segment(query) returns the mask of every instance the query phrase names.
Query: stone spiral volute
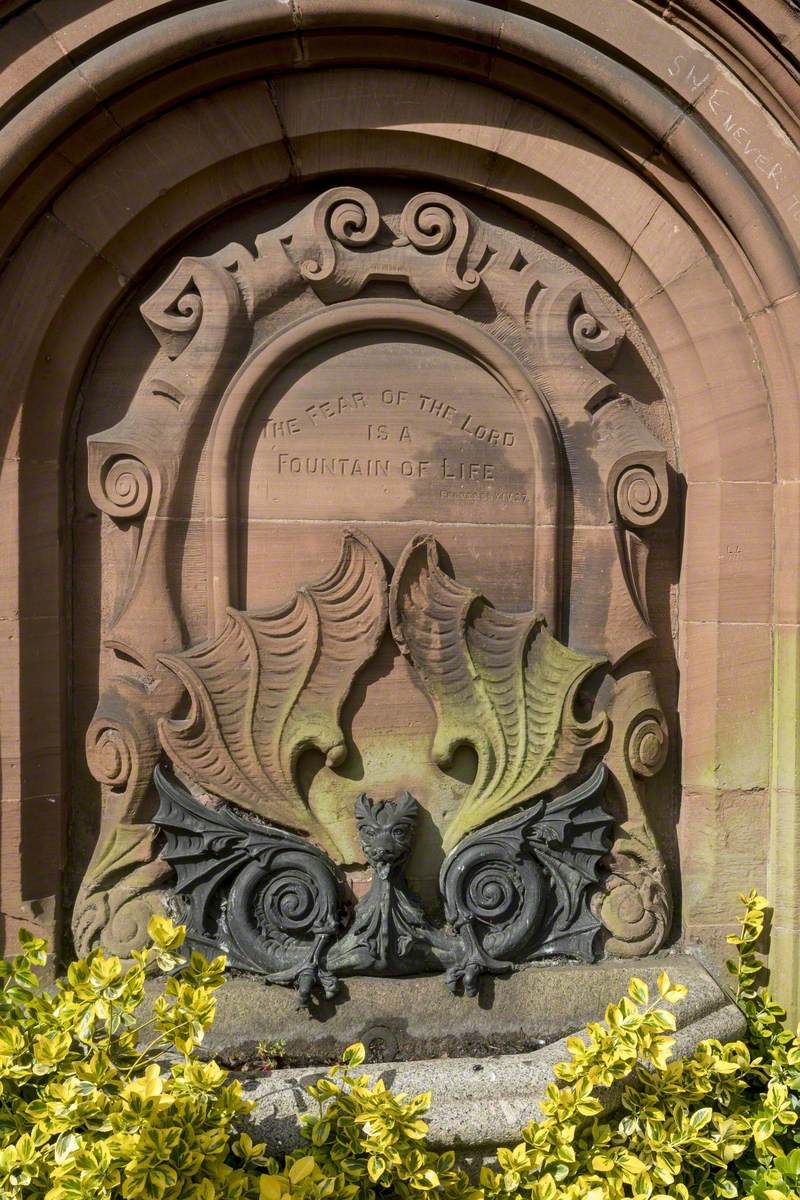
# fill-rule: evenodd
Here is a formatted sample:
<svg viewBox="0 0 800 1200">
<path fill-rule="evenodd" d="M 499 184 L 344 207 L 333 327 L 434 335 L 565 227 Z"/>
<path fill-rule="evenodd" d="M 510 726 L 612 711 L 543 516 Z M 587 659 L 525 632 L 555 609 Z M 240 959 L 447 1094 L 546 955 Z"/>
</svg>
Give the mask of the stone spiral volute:
<svg viewBox="0 0 800 1200">
<path fill-rule="evenodd" d="M 306 252 L 299 265 L 301 276 L 313 285 L 328 281 L 336 274 L 337 262 L 335 243 L 354 251 L 370 244 L 379 231 L 380 219 L 377 203 L 367 192 L 357 188 L 334 188 L 321 197 L 314 210 L 307 231 L 302 231 L 298 241 Z"/>
<path fill-rule="evenodd" d="M 87 733 L 86 747 L 88 764 L 93 777 L 99 782 L 114 788 L 125 788 L 131 773 L 132 761 L 131 746 L 122 730 L 99 721 L 92 724 Z"/>
<path fill-rule="evenodd" d="M 637 957 L 651 953 L 663 945 L 672 924 L 671 892 L 662 859 L 649 831 L 644 826 L 624 832 L 614 847 L 610 873 L 605 883 L 605 890 L 597 906 L 598 914 L 607 932 L 606 953 L 622 957 Z"/>
<path fill-rule="evenodd" d="M 653 471 L 646 465 L 635 465 L 621 472 L 616 484 L 616 501 L 620 516 L 627 524 L 635 526 L 648 526 L 658 521 L 663 514 L 666 498 Z"/>
<path fill-rule="evenodd" d="M 627 753 L 630 766 L 634 774 L 643 777 L 653 776 L 660 771 L 666 760 L 669 742 L 666 723 L 660 714 L 645 715 L 631 728 L 628 740 Z"/>
<path fill-rule="evenodd" d="M 152 495 L 152 478 L 147 465 L 140 459 L 131 455 L 121 455 L 110 458 L 103 468 L 101 474 L 102 507 L 107 514 L 118 520 L 130 520 L 142 516 L 149 507 Z"/>
</svg>

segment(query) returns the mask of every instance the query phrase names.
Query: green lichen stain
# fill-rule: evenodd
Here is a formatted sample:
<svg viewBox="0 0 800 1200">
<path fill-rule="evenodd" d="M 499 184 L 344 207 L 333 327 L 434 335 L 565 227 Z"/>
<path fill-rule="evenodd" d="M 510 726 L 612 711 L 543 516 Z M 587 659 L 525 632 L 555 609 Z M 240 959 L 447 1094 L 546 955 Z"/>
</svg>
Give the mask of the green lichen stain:
<svg viewBox="0 0 800 1200">
<path fill-rule="evenodd" d="M 794 793 L 797 786 L 799 753 L 798 742 L 800 735 L 800 696 L 798 686 L 800 674 L 800 630 L 795 627 L 778 626 L 774 632 L 773 697 L 773 739 L 772 786 L 775 790 Z"/>
<path fill-rule="evenodd" d="M 473 746 L 478 760 L 474 778 L 457 811 L 444 823 L 443 846 L 447 853 L 469 832 L 567 779 L 579 769 L 585 751 L 605 738 L 608 718 L 600 712 L 582 722 L 573 710 L 580 683 L 606 661 L 575 651 L 557 641 L 537 612 L 507 613 L 495 608 L 470 588 L 459 583 L 441 566 L 439 545 L 433 537 L 420 535 L 410 541 L 395 569 L 390 592 L 390 619 L 396 642 L 411 663 L 432 704 L 438 722 L 431 752 L 436 765 L 447 766 L 455 750 L 463 741 Z"/>
<path fill-rule="evenodd" d="M 770 841 L 769 858 L 770 896 L 774 906 L 770 950 L 771 989 L 778 1000 L 787 1008 L 790 1021 L 796 1022 L 800 1016 L 800 932 L 797 928 L 800 924 L 800 816 L 797 803 L 797 792 L 800 761 L 800 631 L 797 627 L 777 626 L 773 632 L 773 746 L 770 809 Z"/>
<path fill-rule="evenodd" d="M 768 789 L 770 781 L 770 759 L 777 727 L 773 720 L 773 696 L 767 691 L 766 680 L 760 672 L 757 678 L 748 678 L 747 663 L 742 663 L 741 682 L 735 691 L 718 698 L 716 710 L 705 715 L 706 728 L 701 728 L 699 735 L 694 733 L 694 741 L 699 747 L 691 757 L 688 783 L 688 790 L 729 791 L 743 792 Z M 775 723 L 779 711 L 776 702 Z"/>
<path fill-rule="evenodd" d="M 431 736 L 429 732 L 376 730 L 361 736 L 346 762 L 337 769 L 322 767 L 315 775 L 309 789 L 309 805 L 320 823 L 325 825 L 336 846 L 336 858 L 343 863 L 363 863 L 365 859 L 356 832 L 354 809 L 357 796 L 364 791 L 373 799 L 393 799 L 405 789 L 420 803 L 421 811 L 417 823 L 414 846 L 406 867 L 408 881 L 424 902 L 436 899 L 438 874 L 443 858 L 441 830 L 466 794 L 474 767 L 474 757 L 467 747 L 457 751 L 452 765 L 446 773 L 433 764 L 431 757 Z"/>
</svg>

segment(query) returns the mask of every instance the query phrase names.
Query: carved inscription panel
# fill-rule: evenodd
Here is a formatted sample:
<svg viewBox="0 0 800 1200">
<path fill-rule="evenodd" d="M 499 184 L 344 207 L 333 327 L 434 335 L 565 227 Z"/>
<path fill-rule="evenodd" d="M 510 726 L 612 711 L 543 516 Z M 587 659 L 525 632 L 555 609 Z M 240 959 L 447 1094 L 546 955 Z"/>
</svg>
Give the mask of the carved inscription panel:
<svg viewBox="0 0 800 1200">
<path fill-rule="evenodd" d="M 307 353 L 268 386 L 251 416 L 242 445 L 240 511 L 246 551 L 243 555 L 244 601 L 249 608 L 279 599 L 269 593 L 275 579 L 294 584 L 302 583 L 310 561 L 338 543 L 341 522 L 366 527 L 383 553 L 393 560 L 415 527 L 443 526 L 443 544 L 467 548 L 472 563 L 505 598 L 524 605 L 532 602 L 534 502 L 533 450 L 523 418 L 502 384 L 476 362 L 430 338 L 384 332 L 342 338 Z M 491 548 L 499 537 L 516 567 L 510 580 L 504 567 L 499 580 L 493 577 Z M 287 556 L 280 526 L 292 521 L 294 579 L 286 579 Z"/>
<path fill-rule="evenodd" d="M 292 370 L 297 379 L 273 402 L 285 379 L 269 390 L 255 420 L 250 506 L 251 520 L 292 513 L 298 517 L 352 519 L 353 501 L 376 519 L 408 520 L 427 510 L 441 520 L 459 522 L 476 517 L 503 524 L 530 523 L 533 513 L 528 476 L 530 453 L 526 431 L 502 386 L 464 357 L 425 338 L 379 336 L 344 340 L 333 350 L 327 347 Z"/>
</svg>

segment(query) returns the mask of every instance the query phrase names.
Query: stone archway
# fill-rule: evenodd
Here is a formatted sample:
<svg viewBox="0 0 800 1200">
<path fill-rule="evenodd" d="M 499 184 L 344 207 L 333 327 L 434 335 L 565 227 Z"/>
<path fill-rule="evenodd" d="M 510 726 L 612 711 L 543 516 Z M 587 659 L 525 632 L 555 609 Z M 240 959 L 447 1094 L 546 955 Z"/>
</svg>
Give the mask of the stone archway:
<svg viewBox="0 0 800 1200">
<path fill-rule="evenodd" d="M 577 248 L 628 310 L 662 365 L 682 473 L 687 481 L 684 551 L 677 624 L 682 742 L 681 873 L 685 933 L 713 948 L 729 917 L 719 879 L 768 885 L 776 904 L 775 948 L 778 988 L 790 1000 L 797 986 L 794 874 L 798 464 L 796 354 L 798 172 L 791 77 L 765 26 L 790 19 L 781 5 L 751 5 L 754 19 L 735 22 L 714 3 L 672 5 L 668 20 L 631 0 L 614 19 L 568 3 L 517 5 L 514 11 L 456 1 L 430 6 L 302 6 L 302 13 L 237 3 L 182 12 L 163 5 L 104 29 L 105 11 L 88 7 L 84 23 L 41 38 L 21 27 L 23 81 L 1 144 L 8 239 L 0 292 L 9 357 L 5 372 L 4 534 L 19 568 L 7 576 L 3 745 L 3 838 L 21 864 L 21 885 L 5 874 L 7 930 L 37 915 L 46 930 L 58 921 L 65 823 L 70 793 L 66 748 L 69 704 L 65 531 L 68 432 L 86 365 L 113 313 L 157 261 L 186 234 L 238 203 L 294 181 L 365 172 L 415 175 L 502 202 Z M 108 749 L 110 774 L 126 769 L 113 746 Z M 360 65 L 355 68 L 349 26 L 358 28 Z M 446 39 L 456 37 L 465 51 L 455 65 Z M 636 44 L 635 64 L 617 47 Z"/>
</svg>

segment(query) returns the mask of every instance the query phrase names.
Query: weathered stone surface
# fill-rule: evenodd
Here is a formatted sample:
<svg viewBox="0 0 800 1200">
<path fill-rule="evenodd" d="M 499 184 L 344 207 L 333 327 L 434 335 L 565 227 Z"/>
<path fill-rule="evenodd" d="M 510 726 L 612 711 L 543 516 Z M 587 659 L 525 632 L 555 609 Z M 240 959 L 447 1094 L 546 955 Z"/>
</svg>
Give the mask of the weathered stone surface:
<svg viewBox="0 0 800 1200">
<path fill-rule="evenodd" d="M 480 1058 L 441 1058 L 431 1061 L 372 1064 L 370 1073 L 383 1079 L 390 1088 L 411 1095 L 430 1090 L 432 1098 L 428 1115 L 430 1143 L 439 1148 L 457 1147 L 462 1153 L 490 1154 L 496 1146 L 517 1142 L 521 1128 L 538 1114 L 537 1102 L 545 1098 L 547 1085 L 554 1080 L 553 1066 L 569 1057 L 564 1037 L 537 1050 L 522 1054 L 492 1055 Z M 321 1075 L 319 1071 L 277 1070 L 258 1082 L 245 1081 L 245 1092 L 256 1104 L 249 1118 L 250 1127 L 268 1144 L 288 1150 L 303 1145 L 297 1130 L 297 1117 L 311 1106 L 302 1089 Z M 724 1042 L 740 1039 L 746 1028 L 741 1012 L 715 988 L 706 995 L 706 1004 L 677 1010 L 679 1025 L 673 1053 L 690 1055 L 703 1039 L 714 1038 Z M 621 1088 L 612 1088 L 601 1097 L 608 1112 L 619 1104 Z"/>
<path fill-rule="evenodd" d="M 132 665 L 127 633 L 114 651 L 99 645 L 112 626 L 138 533 L 119 506 L 100 520 L 86 493 L 85 439 L 121 421 L 146 375 L 153 344 L 134 309 L 168 277 L 182 250 L 202 259 L 233 242 L 247 248 L 328 187 L 413 179 L 475 207 L 501 205 L 497 229 L 546 227 L 561 259 L 615 295 L 628 340 L 608 377 L 641 401 L 674 471 L 672 493 L 685 499 L 685 559 L 680 567 L 681 504 L 666 512 L 645 571 L 642 538 L 625 523 L 618 559 L 610 558 L 598 494 L 572 488 L 584 424 L 557 410 L 567 452 L 573 569 L 560 577 L 558 602 L 581 649 L 623 659 L 649 619 L 656 641 L 634 668 L 651 671 L 674 748 L 659 776 L 645 784 L 619 753 L 613 808 L 654 869 L 677 876 L 676 825 L 690 910 L 675 917 L 692 939 L 717 944 L 722 934 L 703 873 L 724 860 L 726 839 L 712 818 L 760 804 L 752 863 L 775 890 L 778 977 L 783 998 L 800 998 L 796 953 L 800 908 L 796 869 L 799 539 L 797 535 L 800 167 L 796 56 L 800 27 L 793 5 L 773 0 L 668 4 L 634 0 L 599 6 L 560 0 L 507 10 L 488 0 L 348 0 L 190 5 L 161 0 L 46 0 L 5 6 L 0 62 L 0 186 L 3 196 L 0 314 L 3 338 L 0 634 L 4 926 L 12 932 L 24 918 L 56 937 L 102 828 L 104 878 L 89 914 L 119 949 L 141 935 L 151 893 L 163 885 L 147 824 L 154 802 L 144 781 L 158 751 L 154 723 L 182 702 L 155 689 L 152 665 Z M 150 514 L 155 541 L 169 527 L 182 551 L 169 557 L 169 584 L 147 591 L 135 655 L 183 650 L 215 632 L 202 582 L 209 576 L 201 486 L 179 515 Z M 271 540 L 261 526 L 239 530 L 241 610 L 259 605 L 263 582 L 275 576 L 276 600 L 315 575 L 308 563 L 324 556 L 327 531 L 303 526 L 302 502 Z M 531 607 L 531 538 L 504 518 L 494 534 L 472 521 L 477 556 L 459 546 L 452 555 L 455 571 L 512 612 Z M 345 711 L 345 725 L 372 770 L 382 747 L 365 736 L 394 706 L 405 705 L 416 750 L 431 745 L 433 719 L 406 665 L 380 651 L 368 702 Z M 497 377 L 453 368 L 454 390 L 497 403 Z M 258 509 L 264 447 L 253 425 L 243 433 L 256 469 L 239 499 Z M 191 391 L 208 364 L 180 354 L 174 384 Z M 270 306 L 256 318 L 265 335 L 304 313 L 296 295 L 276 322 Z M 116 925 L 111 916 L 118 863 L 129 872 Z M 209 335 L 224 315 L 224 302 L 204 297 Z M 387 528 L 384 552 L 391 561 L 406 542 Z M 130 735 L 120 722 L 120 705 L 139 712 Z M 461 513 L 447 512 L 446 541 L 455 541 Z M 361 492 L 382 522 L 385 496 Z M 735 862 L 746 862 L 735 819 Z M 363 347 L 358 369 L 379 370 Z M 410 790 L 437 778 L 419 769 Z M 166 594 L 180 597 L 180 612 L 169 615 Z M 42 813 L 52 834 L 42 855 Z M 181 488 L 192 487 L 184 456 Z M 90 726 L 89 765 L 81 747 Z M 641 926 L 658 926 L 651 907 Z M 588 635 L 603 627 L 602 648 Z"/>
<path fill-rule="evenodd" d="M 602 1015 L 607 1005 L 625 994 L 633 970 L 652 987 L 663 968 L 690 991 L 675 1013 L 684 1024 L 701 1018 L 722 1002 L 720 987 L 695 958 L 673 953 L 657 955 L 634 965 L 624 960 L 608 960 L 591 966 L 566 963 L 537 964 L 504 978 L 483 978 L 477 998 L 450 995 L 434 975 L 402 979 L 348 979 L 341 1001 L 321 1001 L 307 1012 L 298 1012 L 296 997 L 283 989 L 267 988 L 259 979 L 232 978 L 218 994 L 217 1019 L 203 1046 L 203 1054 L 217 1055 L 233 1065 L 251 1059 L 259 1042 L 284 1041 L 290 1060 L 307 1063 L 333 1062 L 346 1045 L 363 1040 L 372 1063 L 388 1055 L 399 1060 L 492 1055 L 526 1051 L 558 1039 Z"/>
</svg>

